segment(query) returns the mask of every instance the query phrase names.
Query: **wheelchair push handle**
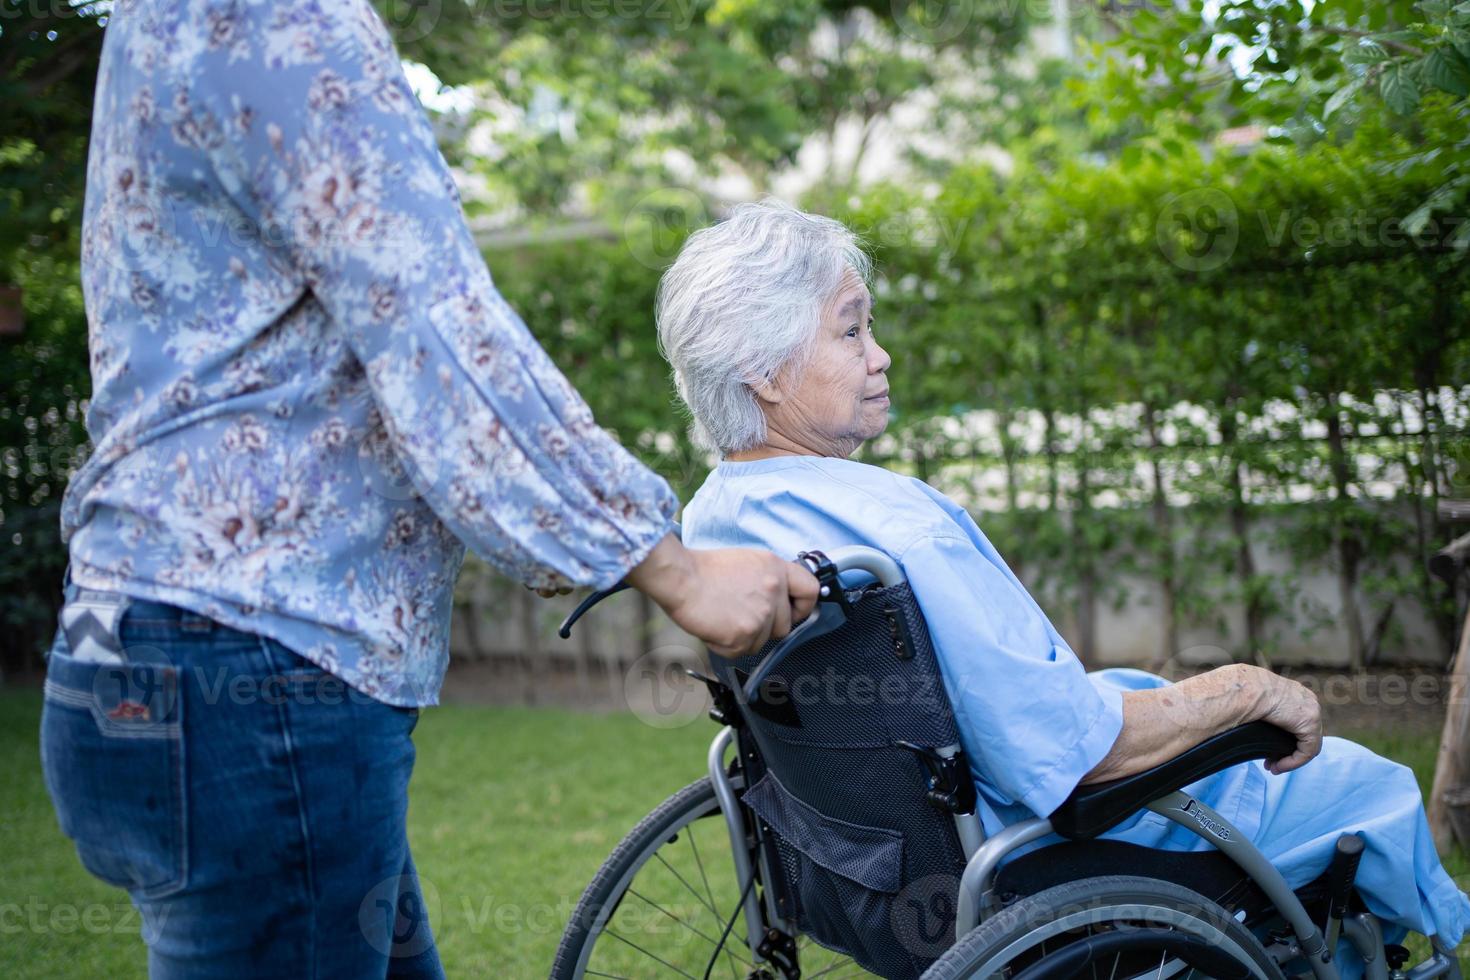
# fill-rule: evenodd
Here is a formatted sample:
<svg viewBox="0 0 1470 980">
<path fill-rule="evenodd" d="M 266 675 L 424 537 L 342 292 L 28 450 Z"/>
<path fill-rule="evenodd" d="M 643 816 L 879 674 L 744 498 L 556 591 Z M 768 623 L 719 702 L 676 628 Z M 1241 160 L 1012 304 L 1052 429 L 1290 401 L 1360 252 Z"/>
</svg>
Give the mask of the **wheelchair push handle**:
<svg viewBox="0 0 1470 980">
<path fill-rule="evenodd" d="M 865 546 L 845 546 L 831 551 L 828 557 L 836 572 L 865 572 L 879 582 L 882 587 L 887 588 L 904 583 L 905 578 L 898 563 L 883 551 Z M 822 552 L 802 552 L 801 560 L 816 574 L 815 565 L 807 560 L 807 556 L 822 556 Z"/>
<path fill-rule="evenodd" d="M 847 546 L 833 551 L 831 559 L 819 551 L 804 552 L 798 557 L 819 579 L 820 589 L 818 603 L 810 616 L 794 628 L 762 662 L 750 678 L 756 687 L 798 645 L 838 627 L 846 620 L 848 610 L 845 595 L 838 579 L 842 572 L 866 572 L 886 588 L 901 583 L 905 580 L 899 565 L 884 552 L 866 546 Z M 600 602 L 631 587 L 625 579 L 607 588 L 595 591 L 583 599 L 558 627 L 559 638 L 568 639 L 575 623 Z M 672 533 L 681 534 L 681 527 L 676 522 Z"/>
<path fill-rule="evenodd" d="M 866 546 L 847 546 L 833 551 L 830 557 L 819 551 L 802 552 L 797 558 L 819 579 L 819 593 L 817 605 L 810 616 L 798 625 L 761 660 L 748 676 L 742 692 L 746 703 L 754 703 L 760 701 L 760 688 L 770 675 L 790 653 L 803 644 L 838 628 L 846 622 L 851 609 L 840 581 L 842 572 L 863 572 L 873 577 L 882 587 L 887 588 L 903 583 L 905 579 L 898 564 L 884 552 Z"/>
</svg>

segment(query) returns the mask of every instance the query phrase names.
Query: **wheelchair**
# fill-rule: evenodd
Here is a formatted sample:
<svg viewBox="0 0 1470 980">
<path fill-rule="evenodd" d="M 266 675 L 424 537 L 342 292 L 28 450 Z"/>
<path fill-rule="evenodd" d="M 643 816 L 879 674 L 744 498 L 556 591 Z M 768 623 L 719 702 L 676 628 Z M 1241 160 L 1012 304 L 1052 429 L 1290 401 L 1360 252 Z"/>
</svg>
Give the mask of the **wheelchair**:
<svg viewBox="0 0 1470 980">
<path fill-rule="evenodd" d="M 708 750 L 708 773 L 655 807 L 615 848 L 582 894 L 562 937 L 551 972 L 553 980 L 593 977 L 789 980 L 853 977 L 1046 980 L 1198 977 L 1339 980 L 1338 940 L 1355 948 L 1369 980 L 1460 979 L 1455 953 L 1436 945 L 1410 970 L 1408 949 L 1389 942 L 1352 887 L 1364 839 L 1345 833 L 1325 874 L 1297 891 L 1229 821 L 1181 788 L 1239 762 L 1290 755 L 1296 740 L 1277 727 L 1259 721 L 1222 734 L 1153 769 L 1113 782 L 1082 786 L 1050 816 L 1013 824 L 986 839 L 976 812 L 976 791 L 921 612 L 895 561 L 870 548 L 801 555 L 820 582 L 820 599 L 812 615 L 783 639 L 739 660 L 711 656 L 714 677 L 688 672 L 708 686 L 718 732 Z M 1098 837 L 1144 807 L 1182 825 L 1215 846 L 1196 852 L 1162 851 Z M 596 602 L 627 586 L 622 583 L 586 598 L 562 626 L 561 635 Z M 1006 859 L 1052 834 L 1063 839 Z"/>
</svg>

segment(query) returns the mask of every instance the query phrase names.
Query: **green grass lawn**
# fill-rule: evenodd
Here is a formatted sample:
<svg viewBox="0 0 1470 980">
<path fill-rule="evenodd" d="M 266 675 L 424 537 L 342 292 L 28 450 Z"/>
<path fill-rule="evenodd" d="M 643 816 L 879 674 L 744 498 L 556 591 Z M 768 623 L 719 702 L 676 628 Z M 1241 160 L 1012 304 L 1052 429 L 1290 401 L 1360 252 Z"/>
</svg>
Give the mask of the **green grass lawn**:
<svg viewBox="0 0 1470 980">
<path fill-rule="evenodd" d="M 674 731 L 652 729 L 630 715 L 587 715 L 548 710 L 446 707 L 426 711 L 416 733 L 418 760 L 412 787 L 409 829 L 418 868 L 431 893 L 431 914 L 446 969 L 450 977 L 545 977 L 565 921 L 586 882 L 623 833 L 662 798 L 699 775 L 714 725 L 701 721 Z M 56 825 L 40 776 L 37 753 L 40 696 L 34 691 L 0 691 L 0 836 L 6 843 L 0 866 L 0 978 L 145 977 L 145 953 L 126 896 L 86 875 Z M 1434 760 L 1434 738 L 1408 740 L 1376 735 L 1359 740 L 1412 766 L 1427 787 Z M 1458 851 L 1449 862 L 1451 875 L 1464 876 L 1470 867 Z"/>
</svg>

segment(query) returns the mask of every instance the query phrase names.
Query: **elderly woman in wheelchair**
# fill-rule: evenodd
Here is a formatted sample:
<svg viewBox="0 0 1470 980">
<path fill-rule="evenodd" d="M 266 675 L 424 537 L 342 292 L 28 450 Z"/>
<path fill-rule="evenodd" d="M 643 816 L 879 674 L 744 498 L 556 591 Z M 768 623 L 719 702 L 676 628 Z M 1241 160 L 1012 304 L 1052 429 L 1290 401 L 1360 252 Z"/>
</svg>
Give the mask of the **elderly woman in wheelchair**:
<svg viewBox="0 0 1470 980">
<path fill-rule="evenodd" d="M 806 559 L 825 585 L 818 613 L 787 638 L 755 656 L 715 664 L 713 715 L 729 724 L 711 748 L 710 775 L 658 809 L 613 853 L 572 918 L 553 975 L 646 975 L 620 954 L 674 976 L 813 977 L 865 969 L 884 976 L 1174 976 L 1459 977 L 1453 951 L 1470 921 L 1470 902 L 1439 865 L 1413 773 L 1346 740 L 1322 737 L 1317 700 L 1299 684 L 1246 664 L 1225 667 L 1172 684 L 1138 670 L 1088 672 L 965 510 L 922 482 L 848 458 L 888 423 L 888 357 L 874 336 L 867 256 L 840 223 L 771 202 L 737 206 L 724 222 L 692 235 L 660 284 L 659 338 L 700 437 L 722 460 L 684 511 L 684 541 L 698 547 L 755 546 Z M 679 955 L 618 931 L 616 917 L 645 902 L 700 937 Z M 647 877 L 671 871 L 700 901 L 681 912 L 659 902 Z M 721 860 L 697 849 L 701 825 L 733 854 L 733 879 L 719 886 Z M 1430 936 L 1428 959 L 1406 974 L 1406 932 Z M 698 866 L 680 874 L 670 860 L 688 845 Z"/>
</svg>

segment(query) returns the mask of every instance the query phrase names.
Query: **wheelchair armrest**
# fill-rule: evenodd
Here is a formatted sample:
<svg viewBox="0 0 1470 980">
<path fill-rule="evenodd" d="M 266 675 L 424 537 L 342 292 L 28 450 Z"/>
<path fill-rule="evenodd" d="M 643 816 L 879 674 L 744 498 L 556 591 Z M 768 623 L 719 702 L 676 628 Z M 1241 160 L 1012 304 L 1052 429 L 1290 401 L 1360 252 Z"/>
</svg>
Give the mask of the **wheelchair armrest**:
<svg viewBox="0 0 1470 980">
<path fill-rule="evenodd" d="M 1079 786 L 1050 817 L 1054 832 L 1073 841 L 1095 838 L 1160 796 L 1239 763 L 1257 759 L 1277 759 L 1291 754 L 1296 748 L 1297 738 L 1280 728 L 1263 720 L 1242 725 L 1208 739 L 1169 761 L 1134 775 L 1106 782 Z"/>
</svg>

